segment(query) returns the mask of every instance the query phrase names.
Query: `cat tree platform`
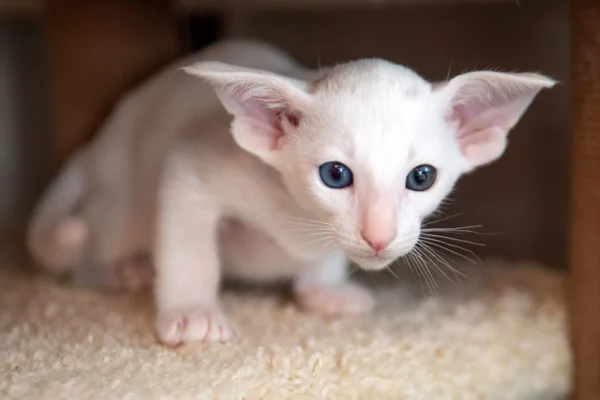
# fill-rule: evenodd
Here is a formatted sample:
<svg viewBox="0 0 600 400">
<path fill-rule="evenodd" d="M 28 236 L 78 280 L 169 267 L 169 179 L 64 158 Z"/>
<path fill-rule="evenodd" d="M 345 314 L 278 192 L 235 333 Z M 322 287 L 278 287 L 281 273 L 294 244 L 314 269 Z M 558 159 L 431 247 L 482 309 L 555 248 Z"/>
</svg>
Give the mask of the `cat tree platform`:
<svg viewBox="0 0 600 400">
<path fill-rule="evenodd" d="M 530 264 L 514 265 L 489 261 L 479 268 L 465 267 L 462 271 L 467 277 L 457 286 L 441 280 L 433 295 L 409 273 L 397 272 L 398 278 L 383 273 L 379 282 L 370 282 L 377 294 L 378 304 L 374 315 L 328 322 L 304 313 L 272 293 L 246 292 L 226 292 L 223 296 L 223 308 L 241 328 L 242 336 L 237 342 L 188 345 L 174 350 L 159 345 L 154 336 L 152 298 L 147 294 L 111 297 L 61 284 L 37 276 L 27 276 L 0 267 L 0 339 L 2 346 L 0 361 L 0 399 L 92 400 L 217 399 L 445 399 L 556 400 L 565 398 L 571 386 L 572 359 L 568 341 L 565 302 L 566 279 L 563 274 Z"/>
</svg>

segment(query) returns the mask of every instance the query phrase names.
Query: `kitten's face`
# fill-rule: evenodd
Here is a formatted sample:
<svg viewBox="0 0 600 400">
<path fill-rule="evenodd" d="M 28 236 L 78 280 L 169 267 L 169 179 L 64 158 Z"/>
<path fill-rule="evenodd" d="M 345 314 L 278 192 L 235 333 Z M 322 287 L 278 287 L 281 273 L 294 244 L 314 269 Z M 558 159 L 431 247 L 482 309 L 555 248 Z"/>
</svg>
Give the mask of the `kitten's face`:
<svg viewBox="0 0 600 400">
<path fill-rule="evenodd" d="M 412 250 L 418 239 L 423 219 L 434 211 L 466 168 L 465 160 L 454 137 L 453 126 L 447 123 L 430 84 L 408 70 L 396 66 L 375 64 L 363 69 L 360 74 L 352 73 L 352 79 L 336 74 L 335 79 L 318 83 L 312 92 L 314 100 L 310 108 L 303 110 L 297 126 L 284 124 L 289 139 L 282 151 L 285 155 L 277 165 L 289 190 L 299 203 L 316 215 L 327 227 L 319 228 L 323 242 L 334 242 L 346 251 L 349 257 L 363 268 L 370 269 L 382 268 Z"/>
<path fill-rule="evenodd" d="M 336 67 L 323 78 L 314 82 L 301 81 L 267 72 L 212 62 L 199 63 L 185 70 L 210 81 L 226 109 L 234 116 L 231 132 L 238 145 L 280 171 L 284 182 L 296 201 L 318 218 L 311 240 L 321 238 L 324 243 L 332 241 L 347 252 L 350 258 L 365 269 L 379 269 L 413 249 L 417 243 L 423 219 L 434 211 L 449 192 L 461 174 L 498 159 L 505 149 L 507 135 L 542 88 L 552 87 L 556 82 L 537 74 L 511 74 L 483 71 L 460 75 L 440 85 L 433 86 L 407 68 L 379 60 L 362 60 Z"/>
</svg>

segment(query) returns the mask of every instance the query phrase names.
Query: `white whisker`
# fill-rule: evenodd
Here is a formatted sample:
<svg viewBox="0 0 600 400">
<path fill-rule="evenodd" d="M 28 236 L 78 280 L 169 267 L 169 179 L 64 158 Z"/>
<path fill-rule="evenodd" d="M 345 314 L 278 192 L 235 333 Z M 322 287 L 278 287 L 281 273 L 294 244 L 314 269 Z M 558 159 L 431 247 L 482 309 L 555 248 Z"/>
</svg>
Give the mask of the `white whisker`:
<svg viewBox="0 0 600 400">
<path fill-rule="evenodd" d="M 431 239 L 423 238 L 422 240 L 431 246 L 433 246 L 461 257 L 476 265 L 480 265 L 481 261 L 475 253 L 470 250 L 465 248 L 440 241 L 434 241 Z M 448 246 L 460 249 L 460 250 L 465 251 L 474 256 L 479 262 L 476 261 L 460 253 L 449 248 Z"/>
<path fill-rule="evenodd" d="M 434 287 L 437 287 L 435 280 L 431 274 L 423 257 L 422 253 L 419 248 L 415 246 L 413 250 L 414 250 L 416 256 L 417 263 L 424 277 L 429 290 L 432 295 L 434 292 Z"/>
<path fill-rule="evenodd" d="M 336 240 L 335 236 L 331 235 L 328 235 L 324 236 L 320 236 L 307 241 L 303 243 L 303 246 L 309 248 L 317 246 L 320 248 L 324 248 L 329 247 L 336 244 Z"/>
<path fill-rule="evenodd" d="M 430 221 L 426 223 L 422 224 L 422 226 L 427 226 L 444 221 L 454 218 L 463 214 L 464 213 L 458 213 L 439 219 Z"/>
<path fill-rule="evenodd" d="M 410 270 L 414 278 L 415 276 L 416 278 L 416 274 L 414 268 L 414 267 L 412 264 L 412 258 L 413 256 L 411 252 L 408 253 L 403 256 L 403 259 L 405 259 L 406 263 Z"/>
<path fill-rule="evenodd" d="M 480 228 L 483 226 L 481 225 L 468 225 L 470 226 L 465 226 L 449 228 L 427 228 L 421 229 L 421 231 L 430 232 L 465 232 L 466 230 L 470 230 L 476 228 Z M 478 233 L 480 232 L 472 231 L 474 233 Z M 470 233 L 472 232 L 470 231 L 466 231 Z"/>
<path fill-rule="evenodd" d="M 418 279 L 421 286 L 422 291 L 425 292 L 425 290 L 421 276 L 417 270 L 416 265 L 415 257 L 413 253 L 413 250 L 405 255 L 406 260 L 410 270 L 413 275 L 414 276 Z"/>
<path fill-rule="evenodd" d="M 426 254 L 432 264 L 441 275 L 447 279 L 453 284 L 458 285 L 458 282 L 450 278 L 436 262 L 437 261 L 441 263 L 448 268 L 454 273 L 456 279 L 458 280 L 457 274 L 460 273 L 456 269 L 451 266 L 447 261 L 434 252 L 432 248 L 425 243 L 421 242 L 417 244 L 421 247 L 421 248 Z"/>
<path fill-rule="evenodd" d="M 303 227 L 305 228 L 288 229 L 284 230 L 287 232 L 294 233 L 311 233 L 322 232 L 333 233 L 336 231 L 332 228 L 313 228 Z"/>
<path fill-rule="evenodd" d="M 447 238 L 438 239 L 425 236 L 421 236 L 420 240 L 431 244 L 437 244 L 444 245 L 450 248 L 454 248 L 455 249 L 464 251 L 470 254 L 476 258 L 478 259 L 478 257 L 475 252 L 465 247 L 449 242 L 442 240 Z"/>
<path fill-rule="evenodd" d="M 401 282 L 401 280 L 397 274 L 393 271 L 392 267 L 395 263 L 391 265 L 386 267 L 387 271 L 398 281 Z"/>
<path fill-rule="evenodd" d="M 428 265 L 433 266 L 438 273 L 439 274 L 444 278 L 448 279 L 451 283 L 457 284 L 435 263 L 434 259 L 431 258 L 429 249 L 426 248 L 422 243 L 418 243 L 417 245 L 422 252 L 424 259 L 428 260 L 429 261 Z"/>
<path fill-rule="evenodd" d="M 446 259 L 441 252 L 437 250 L 433 247 L 426 243 L 422 244 L 429 249 L 433 254 L 437 258 L 446 266 L 452 271 L 455 277 L 459 282 L 460 280 L 458 276 L 460 275 L 466 279 L 466 275 L 455 268 L 451 266 L 449 260 Z"/>
<path fill-rule="evenodd" d="M 315 220 L 312 219 L 299 217 L 285 214 L 275 214 L 278 216 L 282 218 L 287 219 L 291 222 L 295 221 L 325 226 L 332 226 L 332 224 L 326 222 Z"/>
<path fill-rule="evenodd" d="M 319 232 L 309 233 L 311 232 L 303 234 L 309 238 L 323 238 L 325 237 L 334 239 L 336 237 L 330 232 Z"/>
<path fill-rule="evenodd" d="M 484 244 L 463 239 L 456 238 L 443 235 L 431 234 L 426 232 L 421 234 L 421 237 L 426 238 L 438 238 L 447 240 L 457 242 L 475 245 L 478 246 L 485 247 L 485 244 Z"/>
<path fill-rule="evenodd" d="M 333 229 L 333 225 L 326 225 L 310 223 L 294 221 L 295 222 L 287 221 L 282 221 L 282 223 L 290 228 L 308 228 L 319 229 L 317 228 L 326 229 Z"/>
</svg>

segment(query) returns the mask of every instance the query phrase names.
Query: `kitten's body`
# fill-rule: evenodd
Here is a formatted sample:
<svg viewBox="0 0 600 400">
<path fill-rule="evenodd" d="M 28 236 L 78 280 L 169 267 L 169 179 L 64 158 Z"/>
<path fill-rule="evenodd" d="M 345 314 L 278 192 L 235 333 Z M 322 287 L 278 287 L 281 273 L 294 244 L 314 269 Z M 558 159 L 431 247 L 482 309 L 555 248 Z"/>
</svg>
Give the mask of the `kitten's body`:
<svg viewBox="0 0 600 400">
<path fill-rule="evenodd" d="M 450 81 L 446 87 L 436 88 L 406 68 L 379 60 L 365 60 L 343 65 L 326 74 L 305 69 L 280 52 L 263 44 L 237 41 L 218 44 L 193 57 L 182 60 L 124 98 L 93 141 L 72 158 L 40 204 L 29 229 L 29 247 L 41 264 L 55 271 L 73 270 L 77 280 L 104 286 L 135 285 L 144 282 L 132 260 L 139 253 L 152 254 L 156 267 L 155 292 L 158 311 L 157 332 L 162 341 L 170 345 L 197 340 L 229 340 L 236 332 L 219 309 L 216 295 L 221 275 L 260 281 L 291 278 L 297 300 L 306 308 L 329 316 L 368 312 L 373 302 L 366 291 L 346 282 L 347 254 L 364 268 L 377 269 L 409 251 L 416 244 L 422 219 L 434 210 L 462 173 L 498 157 L 504 148 L 505 137 L 540 88 L 553 84 L 538 75 L 504 76 L 498 73 L 477 73 Z M 344 162 L 354 170 L 355 180 L 346 188 L 332 189 L 319 180 L 319 166 L 330 161 Z M 415 165 L 434 164 L 440 172 L 436 183 L 426 192 L 404 189 L 404 178 Z M 186 71 L 203 79 L 184 73 L 179 67 L 192 65 Z"/>
<path fill-rule="evenodd" d="M 155 207 L 158 179 L 166 155 L 171 151 L 183 155 L 190 152 L 203 179 L 209 180 L 227 214 L 241 214 L 260 226 L 273 221 L 265 216 L 265 210 L 272 211 L 277 208 L 281 214 L 302 216 L 295 203 L 291 201 L 276 172 L 237 146 L 229 133 L 230 118 L 209 84 L 185 73 L 179 68 L 202 60 L 216 60 L 249 67 L 265 69 L 299 78 L 316 76 L 315 72 L 303 69 L 285 55 L 270 47 L 258 42 L 224 42 L 174 64 L 146 84 L 130 93 L 120 102 L 95 139 L 72 158 L 63 177 L 70 177 L 64 188 L 56 185 L 48 195 L 57 199 L 51 204 L 56 207 L 53 214 L 40 211 L 30 231 L 31 249 L 43 264 L 59 270 L 76 267 L 75 271 L 84 281 L 88 272 L 93 280 L 98 278 L 97 267 L 111 265 L 140 253 L 151 251 L 154 243 Z M 71 252 L 52 246 L 46 248 L 60 219 L 72 215 L 74 207 L 89 224 L 87 246 L 78 246 Z M 240 273 L 249 278 L 256 277 L 247 267 Z M 115 277 L 108 274 L 106 284 L 116 284 Z M 224 232 L 230 232 L 233 224 L 224 224 Z M 253 206 L 251 212 L 241 211 L 249 205 Z M 68 197 L 70 190 L 75 196 Z"/>
</svg>

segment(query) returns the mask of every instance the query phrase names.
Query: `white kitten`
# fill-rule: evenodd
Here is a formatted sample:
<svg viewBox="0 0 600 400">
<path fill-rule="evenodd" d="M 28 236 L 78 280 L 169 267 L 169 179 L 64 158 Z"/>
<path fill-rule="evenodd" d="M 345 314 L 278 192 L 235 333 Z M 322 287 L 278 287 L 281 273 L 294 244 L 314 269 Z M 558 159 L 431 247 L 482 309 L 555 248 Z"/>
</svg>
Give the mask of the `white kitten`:
<svg viewBox="0 0 600 400">
<path fill-rule="evenodd" d="M 218 288 L 222 275 L 260 281 L 292 278 L 295 297 L 302 307 L 329 316 L 363 313 L 372 309 L 372 298 L 364 289 L 347 281 L 347 257 L 365 269 L 378 270 L 411 251 L 419 236 L 421 221 L 436 209 L 461 175 L 498 158 L 505 149 L 507 135 L 539 91 L 555 83 L 542 75 L 473 71 L 441 84 L 431 84 L 409 69 L 376 58 L 345 63 L 322 73 L 302 68 L 278 50 L 259 43 L 234 41 L 220 43 L 171 67 L 123 99 L 94 141 L 74 156 L 42 200 L 29 229 L 29 243 L 32 254 L 43 265 L 54 271 L 74 270 L 76 279 L 106 286 L 143 284 L 145 269 L 131 257 L 150 252 L 155 265 L 156 330 L 160 340 L 169 345 L 202 340 L 229 340 L 235 336 L 235 329 L 218 307 Z"/>
</svg>

